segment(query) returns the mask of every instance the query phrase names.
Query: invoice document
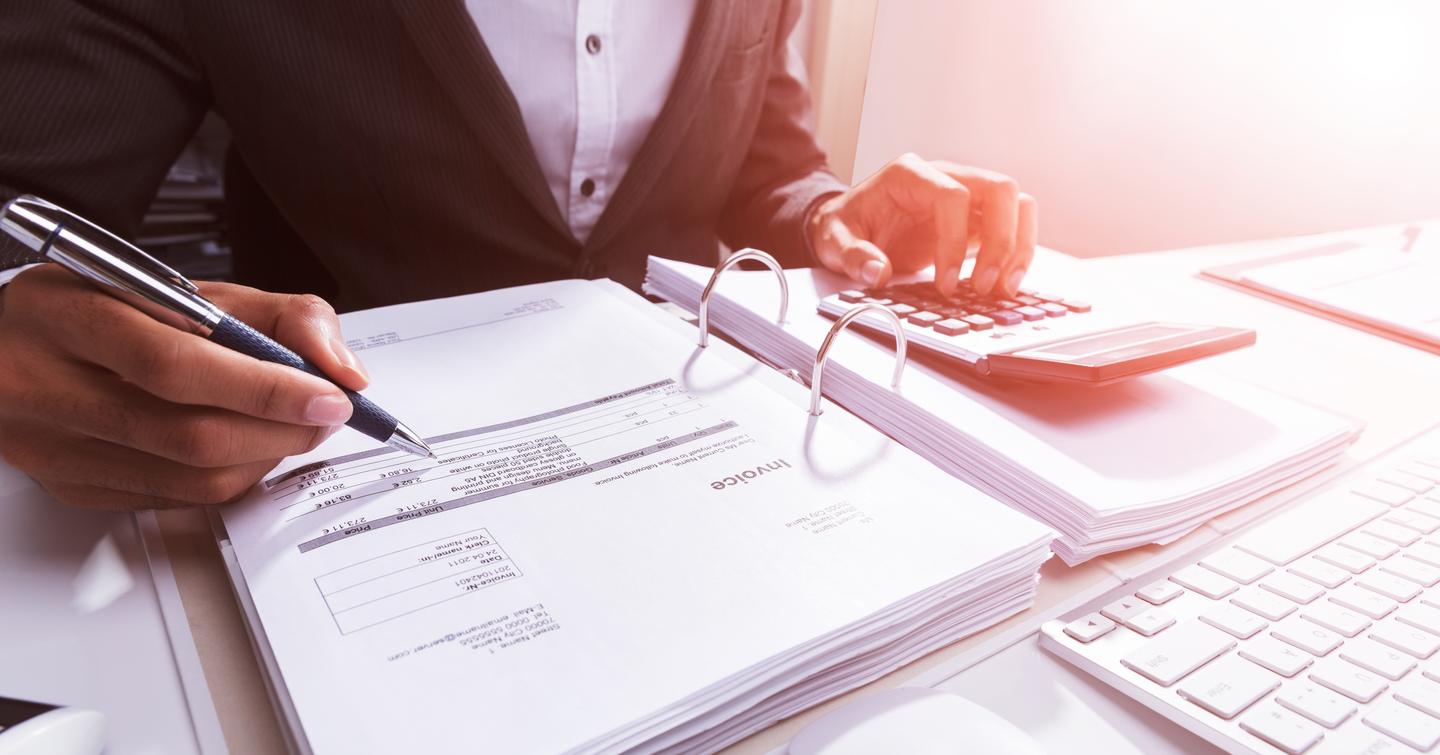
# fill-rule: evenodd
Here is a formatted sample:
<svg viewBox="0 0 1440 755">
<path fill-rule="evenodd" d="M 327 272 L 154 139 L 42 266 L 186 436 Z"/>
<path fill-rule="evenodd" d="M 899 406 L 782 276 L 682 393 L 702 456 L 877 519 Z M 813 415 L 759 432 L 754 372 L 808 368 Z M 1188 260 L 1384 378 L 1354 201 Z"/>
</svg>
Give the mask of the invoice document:
<svg viewBox="0 0 1440 755">
<path fill-rule="evenodd" d="M 805 389 L 730 349 L 703 349 L 591 281 L 564 281 L 345 315 L 345 334 L 375 379 L 369 395 L 427 437 L 440 461 L 418 460 L 344 430 L 310 453 L 285 461 L 221 518 L 240 573 L 236 575 L 301 749 L 319 752 L 507 752 L 605 751 L 707 740 L 714 745 L 867 680 L 918 653 L 977 630 L 1028 606 L 1052 531 L 930 465 L 836 406 L 809 417 Z"/>
</svg>

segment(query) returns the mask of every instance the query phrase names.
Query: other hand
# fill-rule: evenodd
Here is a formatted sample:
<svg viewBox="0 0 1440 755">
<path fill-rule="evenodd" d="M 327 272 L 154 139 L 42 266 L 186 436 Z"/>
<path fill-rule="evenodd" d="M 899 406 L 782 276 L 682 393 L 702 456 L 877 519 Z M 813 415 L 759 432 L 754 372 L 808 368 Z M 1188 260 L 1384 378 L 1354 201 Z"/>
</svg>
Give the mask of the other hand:
<svg viewBox="0 0 1440 755">
<path fill-rule="evenodd" d="M 977 292 L 1014 295 L 1032 260 L 1038 229 L 1036 200 L 1019 190 L 1014 179 L 996 172 L 939 161 L 928 161 L 909 153 L 890 163 L 847 192 L 822 201 L 811 214 L 806 227 L 817 259 L 826 267 L 869 286 L 884 286 L 895 272 L 911 273 L 934 263 L 936 283 L 944 294 L 953 293 L 970 244 L 977 241 L 979 249 L 971 280 Z"/>
<path fill-rule="evenodd" d="M 343 393 L 330 383 L 285 366 L 261 362 L 159 322 L 101 292 L 57 265 L 43 265 L 20 274 L 0 295 L 0 457 L 31 476 L 62 502 L 90 508 L 129 510 L 223 503 L 241 496 L 284 456 L 310 451 L 350 417 L 351 405 Z M 368 380 L 356 357 L 343 345 L 334 309 L 317 297 L 280 295 L 228 284 L 201 283 L 202 293 L 224 310 L 293 349 L 351 389 L 361 390 Z"/>
</svg>

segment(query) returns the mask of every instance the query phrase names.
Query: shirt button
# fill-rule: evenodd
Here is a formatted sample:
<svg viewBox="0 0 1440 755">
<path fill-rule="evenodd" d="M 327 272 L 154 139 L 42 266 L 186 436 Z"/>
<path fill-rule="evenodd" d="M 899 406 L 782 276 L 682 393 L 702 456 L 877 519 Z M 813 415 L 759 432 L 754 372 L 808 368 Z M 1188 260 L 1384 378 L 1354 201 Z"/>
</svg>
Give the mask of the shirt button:
<svg viewBox="0 0 1440 755">
<path fill-rule="evenodd" d="M 580 187 L 580 192 L 583 197 L 589 198 L 594 194 L 596 187 L 595 182 L 590 178 L 585 178 Z"/>
<path fill-rule="evenodd" d="M 587 36 L 585 43 L 585 47 L 588 52 L 593 55 L 598 54 L 601 49 L 601 41 L 598 35 L 592 34 Z"/>
</svg>

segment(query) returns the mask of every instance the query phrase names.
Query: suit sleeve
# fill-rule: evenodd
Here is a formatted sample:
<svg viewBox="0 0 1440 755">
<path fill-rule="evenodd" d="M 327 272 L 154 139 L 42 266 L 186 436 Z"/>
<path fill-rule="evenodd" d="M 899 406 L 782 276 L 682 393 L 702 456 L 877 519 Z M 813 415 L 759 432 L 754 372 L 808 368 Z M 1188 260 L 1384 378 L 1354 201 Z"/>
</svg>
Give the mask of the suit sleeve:
<svg viewBox="0 0 1440 755">
<path fill-rule="evenodd" d="M 167 0 L 5 0 L 0 3 L 0 204 L 19 194 L 34 194 L 73 210 L 124 237 L 133 238 L 145 210 L 174 159 L 197 128 L 209 102 L 204 79 L 187 46 L 181 5 Z M 0 259 L 13 258 L 20 245 L 0 237 Z"/>
<path fill-rule="evenodd" d="M 848 189 L 827 167 L 826 157 L 807 124 L 811 113 L 810 94 L 803 78 L 803 60 L 788 42 L 801 10 L 801 2 L 785 2 L 768 72 L 758 126 L 720 222 L 721 238 L 732 248 L 751 246 L 766 250 L 787 266 L 815 266 L 802 226 L 811 208 L 822 199 Z"/>
</svg>

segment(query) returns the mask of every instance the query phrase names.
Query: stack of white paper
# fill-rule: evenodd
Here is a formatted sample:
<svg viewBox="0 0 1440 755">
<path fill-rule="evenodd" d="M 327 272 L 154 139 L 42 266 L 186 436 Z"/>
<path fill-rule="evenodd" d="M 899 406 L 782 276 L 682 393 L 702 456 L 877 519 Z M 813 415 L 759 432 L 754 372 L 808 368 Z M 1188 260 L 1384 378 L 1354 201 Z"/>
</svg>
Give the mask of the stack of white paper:
<svg viewBox="0 0 1440 755">
<path fill-rule="evenodd" d="M 711 751 L 1030 606 L 1053 531 L 944 473 L 843 410 L 809 418 L 804 388 L 721 342 L 699 351 L 693 328 L 611 283 L 566 281 L 345 315 L 345 329 L 374 377 L 373 398 L 428 436 L 441 461 L 423 463 L 344 431 L 313 452 L 284 462 L 243 502 L 222 512 L 234 579 L 295 742 L 313 752 L 526 752 Z"/>
<path fill-rule="evenodd" d="M 1311 474 L 1335 460 L 1359 434 L 1357 423 L 1255 386 L 1227 379 L 1196 365 L 1100 387 L 987 381 L 958 366 L 912 359 L 899 391 L 890 389 L 893 347 L 854 333 L 837 341 L 825 373 L 824 394 L 951 474 L 992 493 L 1061 532 L 1053 550 L 1071 564 L 1111 551 L 1173 540 L 1210 519 Z M 789 320 L 777 327 L 778 286 L 772 272 L 728 271 L 710 299 L 710 325 L 781 369 L 794 369 L 808 381 L 817 347 L 833 323 L 815 312 L 820 297 L 854 284 L 822 271 L 787 270 L 790 292 Z M 711 269 L 651 257 L 646 291 L 694 311 Z"/>
</svg>

